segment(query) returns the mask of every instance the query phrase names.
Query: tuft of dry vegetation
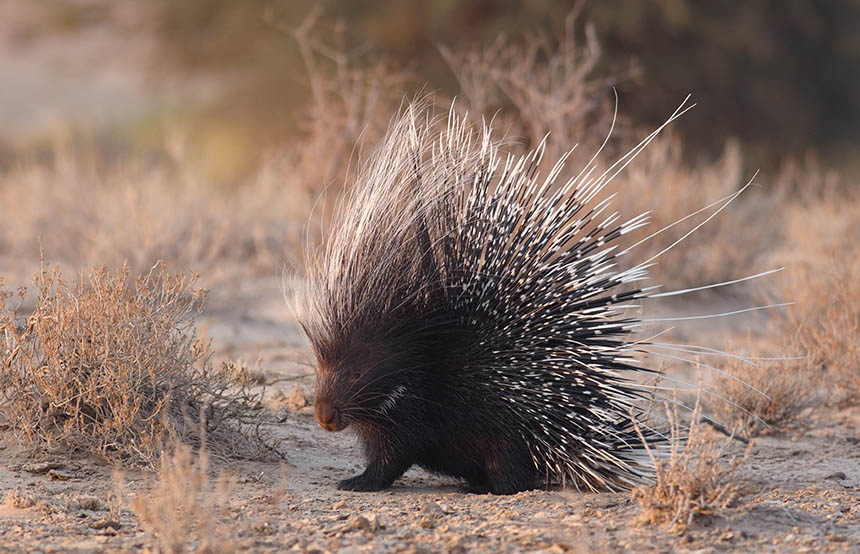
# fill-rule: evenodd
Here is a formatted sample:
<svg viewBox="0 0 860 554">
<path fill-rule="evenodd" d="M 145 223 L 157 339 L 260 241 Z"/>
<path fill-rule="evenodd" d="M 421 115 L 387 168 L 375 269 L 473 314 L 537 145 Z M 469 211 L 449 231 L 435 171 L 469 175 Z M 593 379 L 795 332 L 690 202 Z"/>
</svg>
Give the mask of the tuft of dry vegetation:
<svg viewBox="0 0 860 554">
<path fill-rule="evenodd" d="M 43 269 L 35 279 L 37 295 L 34 311 L 23 318 L 10 306 L 11 292 L 0 294 L 0 327 L 5 335 L 0 347 L 0 418 L 23 445 L 90 453 L 126 463 L 153 465 L 168 438 L 199 443 L 199 428 L 209 434 L 213 443 L 223 454 L 244 455 L 256 454 L 262 443 L 251 443 L 241 432 L 255 429 L 262 409 L 261 393 L 252 391 L 240 368 L 228 364 L 216 369 L 210 362 L 209 346 L 196 338 L 194 319 L 203 306 L 206 291 L 194 288 L 194 278 L 170 273 L 160 264 L 131 283 L 128 268 L 113 272 L 101 267 L 75 285 L 65 282 L 57 269 Z"/>
<path fill-rule="evenodd" d="M 717 393 L 711 405 L 717 418 L 720 422 L 749 436 L 755 436 L 770 430 L 780 430 L 798 421 L 805 410 L 821 399 L 814 376 L 804 364 L 792 359 L 759 362 L 755 360 L 730 357 L 720 367 L 721 373 L 715 375 L 715 389 Z"/>
<path fill-rule="evenodd" d="M 2 504 L 7 507 L 17 509 L 26 509 L 37 505 L 39 501 L 37 497 L 32 492 L 22 492 L 19 486 L 16 488 L 8 491 L 5 496 Z"/>
<path fill-rule="evenodd" d="M 860 399 L 860 257 L 849 255 L 847 259 L 835 260 L 829 272 L 822 279 L 825 285 L 807 292 L 807 302 L 810 296 L 818 296 L 817 301 L 813 300 L 819 308 L 797 319 L 796 335 L 800 351 L 804 353 L 810 370 L 825 369 L 834 380 L 832 384 L 841 388 L 855 400 Z"/>
<path fill-rule="evenodd" d="M 787 238 L 772 254 L 773 260 L 788 267 L 775 286 L 777 296 L 795 301 L 795 306 L 783 312 L 774 320 L 772 332 L 788 338 L 794 355 L 804 358 L 797 364 L 813 377 L 819 387 L 836 395 L 837 400 L 860 401 L 860 240 L 860 210 L 860 195 L 856 190 L 844 186 L 831 174 L 825 173 L 814 166 L 800 169 L 788 168 L 785 179 L 803 192 L 796 193 L 796 200 L 784 207 L 787 223 Z"/>
<path fill-rule="evenodd" d="M 855 248 L 856 252 L 832 252 L 813 269 L 800 270 L 791 280 L 796 284 L 788 287 L 796 294 L 797 304 L 781 321 L 779 330 L 791 335 L 796 350 L 803 358 L 802 370 L 815 375 L 825 388 L 837 391 L 837 395 L 852 401 L 860 400 L 860 249 Z"/>
<path fill-rule="evenodd" d="M 740 494 L 734 475 L 746 457 L 733 457 L 725 467 L 720 463 L 730 442 L 730 438 L 716 436 L 698 421 L 698 403 L 688 430 L 683 428 L 676 406 L 666 408 L 670 426 L 670 439 L 667 451 L 657 450 L 641 437 L 655 468 L 655 479 L 653 483 L 637 486 L 632 491 L 632 497 L 641 507 L 638 523 L 665 527 L 669 533 L 683 534 L 698 516 L 720 515 Z"/>
<path fill-rule="evenodd" d="M 580 145 L 572 154 L 572 166 L 587 161 L 602 142 L 614 122 L 614 133 L 628 138 L 629 123 L 622 119 L 613 121 L 613 100 L 612 87 L 619 82 L 633 77 L 633 71 L 617 76 L 601 76 L 598 70 L 602 51 L 593 25 L 585 26 L 584 42 L 578 38 L 575 27 L 584 3 L 579 3 L 565 18 L 564 32 L 555 38 L 539 34 L 527 34 L 519 41 L 500 34 L 492 44 L 476 46 L 466 52 L 440 46 L 441 53 L 457 79 L 462 93 L 456 102 L 465 110 L 495 119 L 494 127 L 505 130 L 507 136 L 519 141 L 519 148 L 534 148 L 548 133 L 551 138 L 547 145 L 546 157 L 551 165 L 575 145 Z M 609 145 L 607 156 L 617 155 L 616 145 Z"/>
<path fill-rule="evenodd" d="M 132 509 L 155 551 L 167 554 L 186 552 L 208 553 L 235 552 L 238 547 L 231 529 L 226 531 L 220 521 L 227 513 L 230 497 L 235 485 L 235 479 L 222 472 L 214 482 L 209 477 L 209 456 L 202 447 L 195 457 L 191 448 L 183 444 L 175 444 L 170 452 L 162 451 L 157 481 L 149 494 L 136 497 L 131 504 Z"/>
</svg>

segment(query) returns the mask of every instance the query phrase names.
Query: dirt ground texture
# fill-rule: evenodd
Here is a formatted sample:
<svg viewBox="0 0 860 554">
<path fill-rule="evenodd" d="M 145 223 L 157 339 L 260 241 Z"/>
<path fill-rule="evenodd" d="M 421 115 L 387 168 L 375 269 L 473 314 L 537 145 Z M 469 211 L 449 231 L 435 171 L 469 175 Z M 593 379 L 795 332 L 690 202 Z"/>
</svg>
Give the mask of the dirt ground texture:
<svg viewBox="0 0 860 554">
<path fill-rule="evenodd" d="M 266 377 L 268 405 L 281 421 L 267 426 L 282 442 L 285 460 L 268 462 L 213 460 L 209 473 L 227 472 L 236 480 L 215 527 L 214 544 L 223 551 L 376 552 L 609 552 L 623 550 L 677 552 L 860 552 L 860 415 L 856 407 L 828 407 L 812 411 L 794 431 L 760 436 L 737 476 L 738 499 L 721 515 L 698 517 L 682 535 L 636 523 L 640 509 L 629 493 L 584 493 L 573 490 L 537 490 L 504 497 L 461 493 L 455 480 L 412 469 L 390 489 L 376 494 L 337 491 L 335 481 L 362 471 L 360 446 L 349 432 L 325 433 L 315 422 L 311 407 L 313 384 L 310 356 L 282 294 L 278 277 L 245 280 L 227 294 L 214 291 L 200 329 L 212 339 L 218 357 L 241 360 Z M 155 478 L 152 472 L 123 470 L 121 488 L 115 484 L 113 468 L 96 460 L 53 456 L 27 457 L 8 436 L 0 450 L 0 490 L 5 499 L 0 506 L 0 552 L 84 552 L 153 551 L 155 547 L 131 509 L 135 498 L 150 496 Z M 745 447 L 737 442 L 725 456 L 741 456 Z M 122 504 L 110 511 L 116 491 L 123 490 Z"/>
</svg>

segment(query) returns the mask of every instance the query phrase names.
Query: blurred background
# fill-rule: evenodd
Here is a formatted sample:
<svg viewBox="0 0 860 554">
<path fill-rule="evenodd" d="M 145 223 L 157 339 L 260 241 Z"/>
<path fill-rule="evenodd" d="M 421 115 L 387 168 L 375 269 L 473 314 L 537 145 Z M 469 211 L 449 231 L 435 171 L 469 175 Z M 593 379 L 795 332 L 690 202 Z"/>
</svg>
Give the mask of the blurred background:
<svg viewBox="0 0 860 554">
<path fill-rule="evenodd" d="M 313 101 L 308 72 L 338 55 L 356 67 L 383 64 L 403 75 L 402 93 L 407 96 L 422 88 L 451 96 L 463 92 L 445 52 L 490 47 L 497 40 L 518 42 L 525 34 L 547 40 L 558 37 L 571 10 L 579 11 L 574 32 L 584 42 L 590 29 L 601 56 L 592 72 L 618 88 L 621 114 L 644 125 L 658 125 L 688 93 L 700 106 L 677 126 L 684 139 L 686 156 L 713 159 L 733 137 L 741 142 L 748 168 L 773 168 L 788 158 L 814 155 L 827 165 L 854 172 L 860 132 L 860 4 L 855 0 L 759 0 L 726 4 L 688 0 L 605 0 L 580 3 L 550 0 L 513 1 L 497 0 L 358 0 L 349 2 L 302 0 L 193 0 L 173 1 L 43 0 L 38 2 L 4 1 L 0 21 L 0 121 L 0 164 L 7 167 L 24 154 L 46 155 L 64 138 L 111 155 L 164 155 L 165 136 L 187 136 L 188 155 L 212 181 L 229 187 L 254 169 L 267 149 L 302 137 L 302 119 Z M 312 13 L 316 18 L 303 46 L 294 34 Z M 325 61 L 308 61 L 306 54 L 313 47 Z M 502 101 L 488 108 L 506 108 Z"/>
</svg>

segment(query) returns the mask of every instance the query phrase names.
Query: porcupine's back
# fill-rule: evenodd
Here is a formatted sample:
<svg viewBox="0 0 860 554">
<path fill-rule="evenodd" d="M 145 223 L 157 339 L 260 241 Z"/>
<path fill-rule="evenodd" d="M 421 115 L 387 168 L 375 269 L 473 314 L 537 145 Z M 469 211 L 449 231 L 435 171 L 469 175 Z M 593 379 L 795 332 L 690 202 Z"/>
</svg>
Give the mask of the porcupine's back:
<svg viewBox="0 0 860 554">
<path fill-rule="evenodd" d="M 634 319 L 624 315 L 632 300 L 645 296 L 634 284 L 645 275 L 641 265 L 622 272 L 615 264 L 620 236 L 648 222 L 645 214 L 623 222 L 600 191 L 639 148 L 598 176 L 592 163 L 571 179 L 560 183 L 564 159 L 545 175 L 537 174 L 544 146 L 520 158 L 502 155 L 488 128 L 478 128 L 452 110 L 446 119 L 435 118 L 426 106 L 418 104 L 407 107 L 376 151 L 343 204 L 321 257 L 311 263 L 308 318 L 303 324 L 318 357 L 318 395 L 343 425 L 354 425 L 368 446 L 378 432 L 394 433 L 397 445 L 397 433 L 426 434 L 431 450 L 448 449 L 440 455 L 466 455 L 514 443 L 521 445 L 538 478 L 590 488 L 622 488 L 650 473 L 631 419 L 642 416 L 637 401 L 645 389 L 624 377 L 624 372 L 647 371 L 637 367 L 629 341 Z M 446 472 L 431 459 L 422 465 Z"/>
</svg>

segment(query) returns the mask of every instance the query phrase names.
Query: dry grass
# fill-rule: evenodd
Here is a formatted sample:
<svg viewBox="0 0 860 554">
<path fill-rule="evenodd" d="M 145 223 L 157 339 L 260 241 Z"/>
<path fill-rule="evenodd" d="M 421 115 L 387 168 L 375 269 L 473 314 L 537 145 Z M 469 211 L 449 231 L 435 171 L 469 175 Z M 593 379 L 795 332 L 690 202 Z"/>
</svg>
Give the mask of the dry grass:
<svg viewBox="0 0 860 554">
<path fill-rule="evenodd" d="M 771 361 L 744 360 L 737 358 L 728 358 L 720 367 L 721 373 L 715 375 L 715 395 L 712 402 L 712 407 L 717 418 L 721 423 L 737 430 L 748 436 L 755 436 L 767 431 L 781 430 L 798 421 L 806 409 L 820 401 L 822 396 L 819 391 L 813 375 L 801 361 L 792 359 Z"/>
<path fill-rule="evenodd" d="M 860 240 L 860 194 L 834 177 L 814 167 L 801 170 L 792 167 L 786 174 L 802 192 L 797 194 L 797 200 L 786 207 L 787 238 L 772 255 L 775 262 L 787 266 L 775 288 L 777 297 L 793 300 L 797 304 L 773 321 L 773 332 L 789 338 L 794 354 L 804 358 L 800 365 L 812 376 L 817 386 L 853 401 L 860 399 Z"/>
<path fill-rule="evenodd" d="M 646 445 L 655 468 L 656 478 L 654 483 L 635 487 L 632 492 L 632 498 L 640 504 L 641 512 L 637 519 L 638 523 L 663 527 L 670 533 L 683 534 L 697 516 L 720 515 L 738 497 L 739 489 L 735 482 L 735 474 L 745 457 L 733 457 L 725 467 L 720 462 L 732 440 L 726 437 L 718 437 L 698 422 L 698 409 L 693 411 L 691 426 L 687 432 L 683 427 L 676 407 L 667 409 L 671 435 L 667 452 L 657 451 L 654 447 Z"/>
<path fill-rule="evenodd" d="M 190 447 L 176 443 L 170 453 L 162 452 L 157 481 L 148 495 L 135 497 L 131 507 L 155 552 L 173 554 L 185 552 L 212 553 L 238 551 L 234 535 L 235 530 L 220 522 L 227 514 L 231 494 L 235 486 L 235 479 L 222 473 L 213 483 L 209 476 L 209 457 L 202 448 L 195 458 Z"/>
<path fill-rule="evenodd" d="M 226 454 L 249 454 L 257 449 L 240 432 L 257 424 L 261 408 L 260 395 L 250 391 L 240 370 L 228 364 L 216 369 L 210 364 L 208 346 L 196 338 L 194 322 L 203 305 L 205 291 L 194 288 L 194 278 L 168 273 L 161 264 L 131 283 L 126 269 L 114 272 L 101 268 L 74 285 L 64 281 L 57 270 L 43 269 L 36 279 L 37 305 L 25 319 L 9 306 L 11 294 L 6 293 L 0 302 L 0 323 L 6 338 L 0 345 L 0 417 L 21 443 L 42 448 L 86 452 L 128 463 L 154 464 L 169 436 L 196 443 L 200 426 L 210 435 L 213 445 Z"/>
<path fill-rule="evenodd" d="M 461 89 L 457 102 L 462 109 L 494 119 L 494 128 L 501 129 L 522 147 L 533 148 L 549 133 L 551 139 L 547 146 L 546 156 L 549 168 L 575 145 L 580 145 L 572 155 L 571 165 L 585 163 L 603 141 L 612 124 L 614 98 L 612 87 L 620 80 L 629 78 L 631 74 L 605 77 L 600 75 L 599 66 L 601 50 L 594 26 L 587 25 L 584 40 L 579 40 L 575 28 L 582 2 L 566 18 L 564 32 L 557 37 L 528 33 L 518 40 L 501 35 L 491 44 L 474 47 L 470 50 L 456 51 L 442 46 L 441 52 L 457 79 Z M 625 120 L 616 120 L 615 135 L 627 136 Z M 618 152 L 614 145 L 609 145 L 608 156 Z"/>
<path fill-rule="evenodd" d="M 289 249 L 300 244 L 304 219 L 312 199 L 304 201 L 298 192 L 285 194 L 283 159 L 271 158 L 258 172 L 234 191 L 222 191 L 200 182 L 195 176 L 178 169 L 188 164 L 177 146 L 174 160 L 155 168 L 131 162 L 116 166 L 89 159 L 87 154 L 59 150 L 53 164 L 25 165 L 0 176 L 0 191 L 6 204 L 17 208 L 8 211 L 0 221 L 0 255 L 37 264 L 40 242 L 47 251 L 57 253 L 57 260 L 76 269 L 101 265 L 117 267 L 127 264 L 133 277 L 145 273 L 160 259 L 173 266 L 205 271 L 210 283 L 229 277 L 234 265 L 244 265 L 244 271 L 273 272 Z"/>
<path fill-rule="evenodd" d="M 795 333 L 798 351 L 805 356 L 807 369 L 827 380 L 827 385 L 836 387 L 855 400 L 860 399 L 860 253 L 840 252 L 831 259 L 832 264 L 825 274 L 810 276 L 801 292 L 798 309 L 789 319 L 796 326 Z"/>
<path fill-rule="evenodd" d="M 732 280 L 768 270 L 767 254 L 782 242 L 784 233 L 781 213 L 784 209 L 785 199 L 782 185 L 758 175 L 755 182 L 765 186 L 749 188 L 725 209 L 686 238 L 685 234 L 716 212 L 721 203 L 674 227 L 668 227 L 708 205 L 736 192 L 753 177 L 743 172 L 743 157 L 740 147 L 734 143 L 728 143 L 722 157 L 712 163 L 702 163 L 692 166 L 685 162 L 683 149 L 679 139 L 669 132 L 659 137 L 619 176 L 615 188 L 622 213 L 630 216 L 649 211 L 652 224 L 630 239 L 634 243 L 662 228 L 668 228 L 659 235 L 637 247 L 628 263 L 652 258 L 677 241 L 682 241 L 656 259 L 657 265 L 649 269 L 652 283 L 666 285 L 664 291 Z M 731 291 L 743 291 L 745 286 L 733 287 Z M 696 118 L 694 110 L 686 117 Z"/>
<path fill-rule="evenodd" d="M 830 399 L 857 401 L 860 397 L 860 243 L 856 240 L 860 233 L 860 197 L 842 184 L 834 174 L 823 171 L 812 161 L 803 166 L 789 164 L 777 179 L 780 184 L 779 218 L 783 236 L 775 242 L 768 256 L 773 266 L 785 266 L 786 270 L 768 282 L 770 289 L 763 297 L 763 303 L 793 301 L 795 306 L 774 311 L 766 325 L 770 341 L 749 342 L 747 351 L 763 351 L 775 356 L 790 358 L 756 365 L 730 358 L 721 368 L 726 374 L 716 379 L 716 390 L 725 398 L 712 403 L 717 415 L 723 422 L 736 424 L 747 433 L 758 434 L 770 426 L 777 429 L 799 422 L 805 409 Z M 775 349 L 767 343 L 785 345 Z"/>
</svg>

